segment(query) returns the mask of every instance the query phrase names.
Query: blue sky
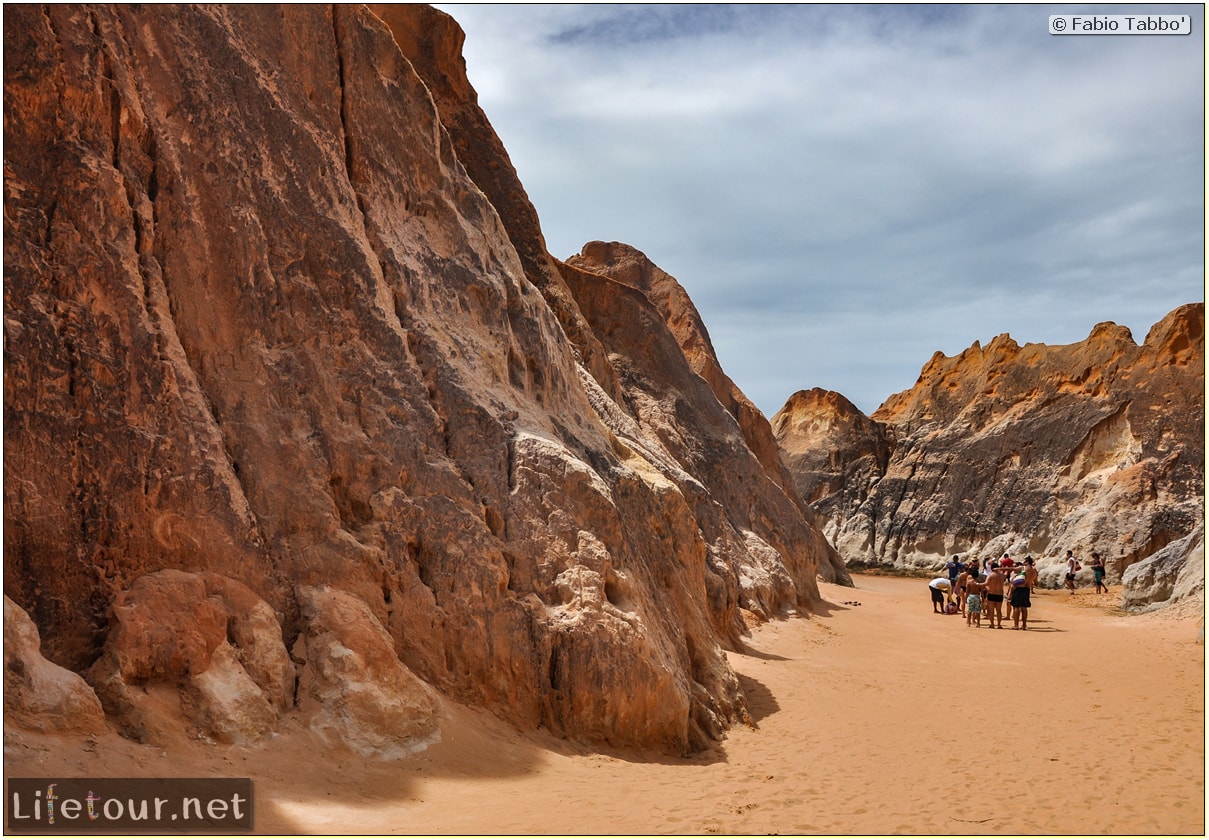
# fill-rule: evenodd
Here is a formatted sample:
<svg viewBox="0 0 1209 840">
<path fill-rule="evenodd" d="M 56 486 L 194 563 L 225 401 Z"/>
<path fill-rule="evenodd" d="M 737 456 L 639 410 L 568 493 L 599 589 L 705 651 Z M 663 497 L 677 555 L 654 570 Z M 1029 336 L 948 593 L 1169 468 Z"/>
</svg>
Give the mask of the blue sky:
<svg viewBox="0 0 1209 840">
<path fill-rule="evenodd" d="M 703 315 L 724 369 L 770 418 L 794 391 L 818 386 L 839 391 L 869 414 L 893 393 L 911 387 L 935 350 L 951 355 L 1007 332 L 1020 343 L 1063 344 L 1082 340 L 1100 320 L 1126 325 L 1140 344 L 1151 326 L 1176 306 L 1205 298 L 1204 16 L 1201 6 L 500 5 L 440 5 L 466 30 L 465 59 L 481 105 L 502 140 L 539 215 L 550 252 L 564 259 L 594 239 L 625 241 L 682 282 Z M 1074 12 L 1123 14 L 1136 11 L 1192 14 L 1192 36 L 1050 36 L 1048 15 Z"/>
</svg>

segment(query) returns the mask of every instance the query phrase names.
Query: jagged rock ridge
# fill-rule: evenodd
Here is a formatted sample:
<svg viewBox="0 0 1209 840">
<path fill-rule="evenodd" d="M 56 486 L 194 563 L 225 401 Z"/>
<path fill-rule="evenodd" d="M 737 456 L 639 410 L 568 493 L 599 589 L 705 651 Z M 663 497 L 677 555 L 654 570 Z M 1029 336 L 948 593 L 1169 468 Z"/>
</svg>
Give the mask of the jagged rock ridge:
<svg viewBox="0 0 1209 840">
<path fill-rule="evenodd" d="M 954 358 L 938 353 L 926 364 L 914 388 L 891 397 L 869 418 L 838 394 L 818 391 L 796 393 L 771 422 L 802 497 L 813 504 L 826 523 L 824 529 L 846 561 L 930 567 L 950 554 L 1028 553 L 1042 561 L 1043 582 L 1053 582 L 1067 548 L 1086 558 L 1092 549 L 1101 551 L 1116 582 L 1128 567 L 1192 533 L 1204 519 L 1204 305 L 1183 305 L 1154 326 L 1140 347 L 1125 328 L 1107 322 L 1096 326 L 1086 340 L 1069 346 L 1019 345 L 1003 334 L 984 347 L 977 343 Z"/>
<path fill-rule="evenodd" d="M 430 7 L 269 6 L 13 6 L 5 12 L 5 592 L 35 620 L 47 658 L 88 676 L 125 730 L 153 739 L 158 720 L 128 690 L 138 683 L 172 697 L 192 725 L 218 739 L 255 738 L 281 715 L 277 683 L 217 631 L 234 604 L 264 604 L 257 651 L 300 675 L 292 702 L 318 732 L 377 756 L 406 749 L 383 732 L 402 725 L 419 741 L 431 738 L 429 691 L 488 707 L 513 722 L 595 742 L 657 746 L 677 753 L 703 746 L 745 715 L 744 699 L 722 649 L 741 646 L 745 610 L 765 617 L 811 606 L 820 565 L 835 577 L 834 558 L 768 454 L 748 447 L 754 422 L 735 389 L 723 403 L 687 361 L 664 316 L 644 293 L 600 274 L 569 270 L 547 254 L 536 217 L 466 78 L 456 23 Z M 323 713 L 352 678 L 324 652 L 354 646 L 360 666 L 394 688 L 358 699 L 351 717 Z M 137 631 L 170 605 L 179 615 L 163 623 L 164 645 L 193 653 L 154 667 Z M 381 637 L 393 645 L 400 672 L 383 660 Z M 268 627 L 280 627 L 281 649 L 263 641 Z M 337 639 L 331 615 L 355 625 Z M 220 699 L 245 696 L 245 715 Z"/>
</svg>

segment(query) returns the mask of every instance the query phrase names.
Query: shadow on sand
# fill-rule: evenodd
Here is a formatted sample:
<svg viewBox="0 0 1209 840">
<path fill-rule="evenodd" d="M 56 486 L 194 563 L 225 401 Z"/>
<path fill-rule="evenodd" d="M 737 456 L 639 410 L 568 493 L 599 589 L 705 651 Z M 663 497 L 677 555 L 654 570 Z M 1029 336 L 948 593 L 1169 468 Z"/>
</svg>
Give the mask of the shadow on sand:
<svg viewBox="0 0 1209 840">
<path fill-rule="evenodd" d="M 748 711 L 755 724 L 775 713 L 781 708 L 772 692 L 760 681 L 748 675 L 738 673 L 739 684 L 747 700 Z"/>
</svg>

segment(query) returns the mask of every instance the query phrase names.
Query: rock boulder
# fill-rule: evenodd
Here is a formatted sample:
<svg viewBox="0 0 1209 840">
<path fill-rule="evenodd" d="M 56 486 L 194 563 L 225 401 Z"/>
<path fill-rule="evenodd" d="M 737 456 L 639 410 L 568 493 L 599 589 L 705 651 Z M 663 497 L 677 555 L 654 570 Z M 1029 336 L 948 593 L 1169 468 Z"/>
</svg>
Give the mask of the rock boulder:
<svg viewBox="0 0 1209 840">
<path fill-rule="evenodd" d="M 114 620 L 102 655 L 87 674 L 107 710 L 130 736 L 153 743 L 178 730 L 183 720 L 196 733 L 226 743 L 252 742 L 275 728 L 280 713 L 294 706 L 294 669 L 284 645 L 281 628 L 268 605 L 237 581 L 214 574 L 165 570 L 138 578 L 113 604 Z"/>
<path fill-rule="evenodd" d="M 439 737 L 436 702 L 429 689 L 399 661 L 390 636 L 362 600 L 325 586 L 303 588 L 299 594 L 306 629 L 294 646 L 294 655 L 301 665 L 298 688 L 300 710 L 312 730 L 326 743 L 343 745 L 364 756 L 387 759 L 397 758 L 427 746 Z"/>
<path fill-rule="evenodd" d="M 1126 609 L 1145 611 L 1156 609 L 1187 599 L 1200 599 L 1203 604 L 1205 585 L 1204 552 L 1204 529 L 1203 525 L 1190 535 L 1169 545 L 1127 568 L 1122 578 L 1123 591 L 1122 604 Z"/>
<path fill-rule="evenodd" d="M 26 612 L 9 598 L 4 596 L 4 709 L 5 723 L 43 732 L 96 733 L 103 731 L 106 725 L 102 706 L 93 690 L 80 676 L 45 659 L 41 654 L 38 630 Z"/>
</svg>

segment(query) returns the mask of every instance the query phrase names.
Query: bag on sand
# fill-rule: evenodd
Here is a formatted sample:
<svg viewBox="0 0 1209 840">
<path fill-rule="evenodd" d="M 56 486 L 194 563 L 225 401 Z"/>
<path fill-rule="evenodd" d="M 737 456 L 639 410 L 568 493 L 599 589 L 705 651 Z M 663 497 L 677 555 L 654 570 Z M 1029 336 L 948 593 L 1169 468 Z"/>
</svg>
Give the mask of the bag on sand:
<svg viewBox="0 0 1209 840">
<path fill-rule="evenodd" d="M 945 608 L 946 614 L 952 615 L 958 613 L 958 606 L 954 603 L 948 603 Z"/>
</svg>

